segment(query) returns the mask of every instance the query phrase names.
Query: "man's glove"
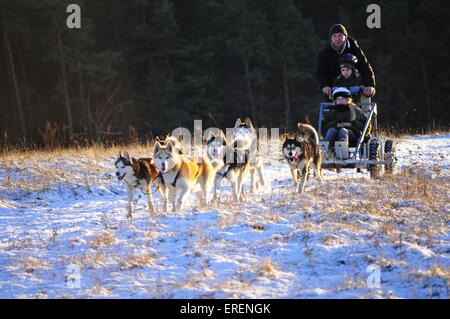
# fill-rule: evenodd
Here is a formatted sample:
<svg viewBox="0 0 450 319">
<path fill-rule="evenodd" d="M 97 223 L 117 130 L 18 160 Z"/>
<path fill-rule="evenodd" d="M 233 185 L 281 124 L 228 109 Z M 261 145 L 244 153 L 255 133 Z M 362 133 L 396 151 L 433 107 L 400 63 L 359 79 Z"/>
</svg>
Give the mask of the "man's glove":
<svg viewBox="0 0 450 319">
<path fill-rule="evenodd" d="M 375 92 L 375 88 L 371 87 L 365 87 L 363 91 L 363 94 L 368 97 L 370 97 L 374 95 L 376 91 Z"/>
<path fill-rule="evenodd" d="M 322 91 L 325 95 L 331 95 L 332 92 L 331 87 L 327 86 L 323 88 Z"/>
</svg>

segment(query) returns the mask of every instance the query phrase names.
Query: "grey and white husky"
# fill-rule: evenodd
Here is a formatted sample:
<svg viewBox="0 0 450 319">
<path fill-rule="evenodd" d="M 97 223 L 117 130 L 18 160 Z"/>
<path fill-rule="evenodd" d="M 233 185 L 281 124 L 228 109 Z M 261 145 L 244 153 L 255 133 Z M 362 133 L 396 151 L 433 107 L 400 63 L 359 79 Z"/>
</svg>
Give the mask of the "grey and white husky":
<svg viewBox="0 0 450 319">
<path fill-rule="evenodd" d="M 251 191 L 255 191 L 258 185 L 254 175 L 258 174 L 258 182 L 264 186 L 264 180 L 262 172 L 262 160 L 258 152 L 256 131 L 253 126 L 250 119 L 248 117 L 244 122 L 239 119 L 236 122 L 232 132 L 231 140 L 230 142 L 222 131 L 205 135 L 208 156 L 216 170 L 216 175 L 214 183 L 214 191 L 213 202 L 217 200 L 217 195 L 220 190 L 221 183 L 224 178 L 228 180 L 231 184 L 234 201 L 242 201 L 243 197 L 242 186 L 245 178 L 250 172 L 251 180 Z"/>
</svg>

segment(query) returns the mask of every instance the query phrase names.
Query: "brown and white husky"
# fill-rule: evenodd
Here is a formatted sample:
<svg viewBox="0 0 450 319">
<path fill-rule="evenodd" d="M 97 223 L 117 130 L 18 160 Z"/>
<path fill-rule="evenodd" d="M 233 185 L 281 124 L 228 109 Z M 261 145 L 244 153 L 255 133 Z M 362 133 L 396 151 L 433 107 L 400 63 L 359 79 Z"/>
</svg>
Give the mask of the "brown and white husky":
<svg viewBox="0 0 450 319">
<path fill-rule="evenodd" d="M 159 188 L 159 183 L 158 178 L 159 173 L 156 167 L 155 167 L 151 158 L 141 158 L 137 159 L 132 157 L 126 151 L 123 155 L 120 151 L 115 161 L 116 175 L 119 181 L 122 181 L 127 184 L 128 198 L 128 212 L 127 217 L 132 218 L 133 210 L 133 201 L 135 189 L 138 188 L 147 196 L 150 213 L 155 214 L 155 208 L 152 195 L 151 185 L 154 184 Z"/>
<path fill-rule="evenodd" d="M 164 210 L 168 211 L 168 204 L 169 196 L 174 211 L 178 211 L 182 209 L 183 203 L 187 195 L 192 191 L 197 191 L 202 204 L 207 205 L 209 198 L 209 192 L 213 182 L 215 171 L 209 159 L 205 156 L 203 156 L 200 164 L 179 153 L 179 149 L 176 148 L 170 140 L 163 145 L 157 141 L 154 147 L 154 162 L 156 167 L 160 172 L 164 189 Z"/>
</svg>

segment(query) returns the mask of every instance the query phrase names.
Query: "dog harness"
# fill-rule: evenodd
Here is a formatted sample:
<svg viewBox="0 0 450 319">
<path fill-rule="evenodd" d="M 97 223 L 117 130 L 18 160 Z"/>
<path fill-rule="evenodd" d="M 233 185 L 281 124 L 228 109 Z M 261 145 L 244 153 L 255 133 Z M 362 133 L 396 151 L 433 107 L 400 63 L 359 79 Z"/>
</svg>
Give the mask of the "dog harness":
<svg viewBox="0 0 450 319">
<path fill-rule="evenodd" d="M 176 175 L 172 183 L 169 184 L 172 185 L 174 188 L 176 185 L 176 183 L 180 173 L 180 170 L 179 170 Z M 157 177 L 161 180 L 163 185 L 165 185 L 165 183 L 162 173 L 160 172 Z"/>
<path fill-rule="evenodd" d="M 219 175 L 223 178 L 225 178 L 228 173 L 230 170 L 230 164 L 229 166 L 228 164 L 227 169 L 224 173 L 221 173 L 217 172 L 218 176 Z"/>
<path fill-rule="evenodd" d="M 180 170 L 179 170 L 176 175 L 172 183 L 171 184 L 174 188 L 176 185 L 176 183 L 180 173 Z"/>
<path fill-rule="evenodd" d="M 133 184 L 129 183 L 126 179 L 125 181 L 126 183 L 133 187 L 137 188 L 139 185 L 140 184 L 137 178 L 138 177 L 135 177 L 136 181 L 135 184 Z"/>
<path fill-rule="evenodd" d="M 233 162 L 232 164 L 227 164 L 227 168 L 225 172 L 221 173 L 217 172 L 217 174 L 221 176 L 222 178 L 226 178 L 227 175 L 230 170 L 241 165 L 246 164 L 244 163 L 237 163 Z M 244 152 L 244 157 L 246 163 L 249 159 L 249 153 L 250 153 L 248 149 L 245 149 Z M 234 161 L 237 161 L 236 156 L 236 148 L 234 148 Z M 226 153 L 225 153 L 223 158 L 223 162 L 226 163 Z"/>
</svg>

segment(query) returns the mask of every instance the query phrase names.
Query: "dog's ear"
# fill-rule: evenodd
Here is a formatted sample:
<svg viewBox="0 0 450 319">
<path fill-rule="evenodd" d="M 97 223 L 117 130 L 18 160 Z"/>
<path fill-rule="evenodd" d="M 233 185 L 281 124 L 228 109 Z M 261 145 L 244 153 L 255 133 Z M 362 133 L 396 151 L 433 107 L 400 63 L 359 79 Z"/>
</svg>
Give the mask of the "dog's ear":
<svg viewBox="0 0 450 319">
<path fill-rule="evenodd" d="M 159 141 L 158 140 L 155 144 L 154 149 L 154 154 L 155 154 L 160 151 L 162 147 Z"/>
<path fill-rule="evenodd" d="M 122 151 L 119 151 L 118 156 L 118 158 L 123 158 Z"/>
<path fill-rule="evenodd" d="M 173 152 L 174 147 L 172 141 L 168 141 L 166 145 L 166 147 L 169 152 Z"/>
<path fill-rule="evenodd" d="M 233 128 L 236 128 L 240 126 L 242 122 L 240 118 L 238 118 L 235 123 L 235 127 Z"/>
<path fill-rule="evenodd" d="M 126 150 L 124 153 L 124 158 L 128 160 L 129 161 L 131 161 L 131 159 L 129 154 Z"/>
<path fill-rule="evenodd" d="M 213 134 L 212 130 L 208 129 L 204 131 L 203 138 L 203 142 L 206 143 L 208 142 Z"/>
<path fill-rule="evenodd" d="M 247 127 L 252 128 L 253 128 L 253 125 L 251 120 L 248 116 L 245 120 L 245 123 Z"/>
</svg>

